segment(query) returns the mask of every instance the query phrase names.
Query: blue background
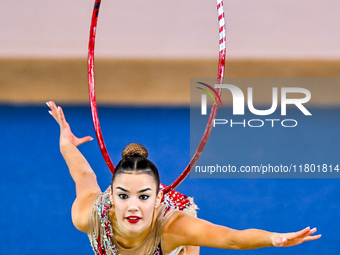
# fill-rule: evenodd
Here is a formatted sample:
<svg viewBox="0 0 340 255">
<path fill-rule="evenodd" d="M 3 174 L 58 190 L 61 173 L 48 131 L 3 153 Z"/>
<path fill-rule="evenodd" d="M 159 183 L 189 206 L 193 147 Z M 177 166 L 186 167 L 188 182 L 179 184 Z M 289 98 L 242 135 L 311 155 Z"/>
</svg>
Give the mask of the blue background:
<svg viewBox="0 0 340 255">
<path fill-rule="evenodd" d="M 47 107 L 10 106 L 2 105 L 0 109 L 1 153 L 1 184 L 0 237 L 1 243 L 0 254 L 93 254 L 86 234 L 80 232 L 73 227 L 71 220 L 71 208 L 75 195 L 75 188 L 65 163 L 59 151 L 59 127 L 47 112 Z M 267 248 L 245 251 L 223 250 L 202 247 L 200 254 L 338 254 L 340 250 L 338 230 L 340 210 L 340 179 L 199 179 L 187 178 L 176 190 L 193 197 L 199 208 L 198 216 L 214 223 L 238 229 L 257 228 L 278 232 L 296 231 L 309 226 L 318 228 L 318 232 L 323 235 L 320 240 L 288 248 Z M 122 150 L 128 143 L 135 142 L 143 144 L 149 150 L 149 159 L 155 163 L 160 171 L 162 183 L 168 185 L 181 173 L 190 160 L 190 108 L 139 108 L 99 107 L 99 114 L 104 138 L 113 162 L 117 165 Z M 79 137 L 89 135 L 95 137 L 89 107 L 62 107 L 74 133 Z M 97 174 L 99 184 L 103 190 L 110 185 L 111 175 L 102 158 L 98 145 L 95 140 L 79 147 Z M 334 139 L 334 155 L 338 155 L 339 121 L 332 125 L 310 126 L 308 130 L 317 137 L 326 135 Z M 236 143 L 247 144 L 247 148 L 258 148 L 258 144 L 234 134 L 229 136 L 231 145 Z M 285 145 L 296 154 L 306 157 L 301 148 L 290 147 L 286 136 L 277 137 L 277 144 Z M 235 156 L 250 164 L 253 160 L 230 146 L 230 158 L 235 151 Z M 320 158 L 327 155 L 327 151 L 321 146 L 316 149 Z M 333 109 L 330 115 L 336 118 L 340 113 L 340 109 Z M 300 135 L 301 143 L 306 143 L 309 136 Z M 215 155 L 203 153 L 202 157 L 212 157 Z"/>
</svg>

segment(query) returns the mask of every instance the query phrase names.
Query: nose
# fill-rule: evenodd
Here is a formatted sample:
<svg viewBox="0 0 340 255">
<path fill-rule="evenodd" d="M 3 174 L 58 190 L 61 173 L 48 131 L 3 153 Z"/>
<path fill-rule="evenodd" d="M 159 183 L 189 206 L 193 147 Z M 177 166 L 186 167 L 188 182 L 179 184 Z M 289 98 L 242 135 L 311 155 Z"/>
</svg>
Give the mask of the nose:
<svg viewBox="0 0 340 255">
<path fill-rule="evenodd" d="M 135 212 L 139 210 L 138 203 L 138 199 L 130 197 L 132 198 L 129 199 L 128 208 L 127 207 L 128 211 L 133 212 Z"/>
</svg>

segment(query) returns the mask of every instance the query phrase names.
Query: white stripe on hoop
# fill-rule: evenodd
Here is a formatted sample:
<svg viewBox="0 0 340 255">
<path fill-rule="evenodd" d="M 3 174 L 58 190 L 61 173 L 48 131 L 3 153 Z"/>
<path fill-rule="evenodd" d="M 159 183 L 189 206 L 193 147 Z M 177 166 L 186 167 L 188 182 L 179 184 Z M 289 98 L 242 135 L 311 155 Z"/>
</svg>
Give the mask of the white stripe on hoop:
<svg viewBox="0 0 340 255">
<path fill-rule="evenodd" d="M 221 6 L 220 7 L 219 9 L 218 7 L 218 16 L 220 16 L 224 11 L 223 5 Z"/>
<path fill-rule="evenodd" d="M 226 49 L 226 45 L 225 41 L 219 45 L 219 51 L 222 51 Z"/>
<path fill-rule="evenodd" d="M 223 29 L 219 34 L 219 38 L 221 41 L 222 38 L 226 38 L 225 30 Z"/>
<path fill-rule="evenodd" d="M 219 22 L 219 26 L 220 28 L 225 25 L 225 21 L 223 17 Z"/>
</svg>

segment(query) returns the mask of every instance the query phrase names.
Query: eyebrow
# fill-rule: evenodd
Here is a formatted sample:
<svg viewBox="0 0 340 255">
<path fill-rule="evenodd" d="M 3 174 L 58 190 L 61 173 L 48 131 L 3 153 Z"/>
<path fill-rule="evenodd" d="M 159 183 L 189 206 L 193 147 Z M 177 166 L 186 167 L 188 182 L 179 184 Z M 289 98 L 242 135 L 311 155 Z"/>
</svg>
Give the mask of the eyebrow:
<svg viewBox="0 0 340 255">
<path fill-rule="evenodd" d="M 147 188 L 143 189 L 137 192 L 138 193 L 142 193 L 149 190 L 151 191 L 151 188 Z M 119 189 L 125 192 L 129 193 L 129 191 L 119 186 L 115 188 L 118 189 Z"/>
</svg>

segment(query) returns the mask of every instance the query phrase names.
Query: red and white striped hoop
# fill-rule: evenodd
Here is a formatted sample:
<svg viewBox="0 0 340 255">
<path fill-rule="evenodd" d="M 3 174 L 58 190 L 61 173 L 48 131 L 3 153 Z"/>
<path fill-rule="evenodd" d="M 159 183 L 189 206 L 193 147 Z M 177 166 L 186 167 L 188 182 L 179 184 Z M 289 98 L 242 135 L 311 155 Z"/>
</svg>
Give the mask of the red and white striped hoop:
<svg viewBox="0 0 340 255">
<path fill-rule="evenodd" d="M 94 53 L 96 30 L 100 5 L 102 0 L 95 0 L 94 8 L 91 23 L 88 54 L 88 71 L 89 91 L 91 110 L 92 117 L 96 134 L 100 149 L 103 155 L 105 161 L 112 173 L 114 172 L 115 168 L 109 156 L 105 145 L 100 126 L 95 96 L 94 67 Z M 218 109 L 218 100 L 216 100 L 217 103 L 214 103 L 202 138 L 193 156 L 185 170 L 182 173 L 174 182 L 163 190 L 164 194 L 176 188 L 188 175 L 202 153 L 210 135 L 213 125 L 213 120 L 215 119 Z M 225 22 L 223 0 L 217 0 L 217 8 L 219 27 L 219 59 L 217 80 L 217 84 L 222 84 L 223 82 L 225 68 L 226 48 L 226 41 Z M 216 89 L 219 96 L 221 95 L 221 89 Z M 218 99 L 216 95 L 214 99 Z"/>
</svg>

